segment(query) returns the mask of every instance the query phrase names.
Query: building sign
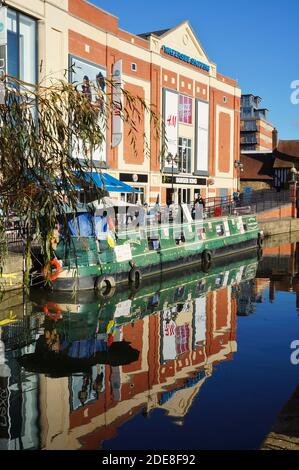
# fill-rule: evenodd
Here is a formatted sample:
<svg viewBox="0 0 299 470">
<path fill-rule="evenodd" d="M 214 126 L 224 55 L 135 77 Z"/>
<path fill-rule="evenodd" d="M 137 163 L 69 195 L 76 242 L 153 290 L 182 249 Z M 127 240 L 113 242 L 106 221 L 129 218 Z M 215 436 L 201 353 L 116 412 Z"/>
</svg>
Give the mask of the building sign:
<svg viewBox="0 0 299 470">
<path fill-rule="evenodd" d="M 195 173 L 197 174 L 208 175 L 208 150 L 209 128 L 209 103 L 203 102 L 199 100 L 196 100 L 196 123 L 195 130 L 196 134 L 195 157 Z"/>
<path fill-rule="evenodd" d="M 78 91 L 84 92 L 93 105 L 99 109 L 98 118 L 98 125 L 101 130 L 101 133 L 106 137 L 107 132 L 106 126 L 105 109 L 105 98 L 100 91 L 104 92 L 106 86 L 105 81 L 106 71 L 101 67 L 90 63 L 75 57 L 71 57 L 71 75 L 70 79 L 77 87 Z M 106 153 L 107 149 L 106 144 L 106 138 L 95 148 L 94 148 L 90 158 L 95 165 L 106 163 Z M 73 156 L 80 159 L 84 158 L 80 150 L 80 144 L 78 153 L 76 148 L 75 154 Z"/>
<path fill-rule="evenodd" d="M 135 182 L 142 183 L 147 183 L 148 181 L 148 175 L 141 174 L 135 175 L 137 174 L 125 173 L 120 173 L 119 178 L 120 181 L 128 182 L 132 182 L 137 183 Z M 136 181 L 136 177 L 137 175 L 137 179 Z"/>
<path fill-rule="evenodd" d="M 122 84 L 122 58 L 113 65 L 112 75 L 113 89 L 113 104 L 112 127 L 112 147 L 114 148 L 120 145 L 122 139 L 123 133 L 123 121 L 121 117 L 122 105 L 122 92 L 121 88 Z"/>
<path fill-rule="evenodd" d="M 178 184 L 191 185 L 206 186 L 207 181 L 205 178 L 201 178 L 185 177 L 177 176 L 171 177 L 173 176 L 164 175 L 162 178 L 162 183 L 167 184 Z"/>
<path fill-rule="evenodd" d="M 165 125 L 165 142 L 167 146 L 166 156 L 170 153 L 174 158 L 178 152 L 178 108 L 179 96 L 176 92 L 169 90 L 164 89 L 163 92 L 164 93 L 163 98 L 164 98 L 163 103 L 163 117 Z M 165 157 L 165 159 L 165 168 L 172 168 L 172 163 L 167 161 Z M 174 164 L 174 168 L 177 168 L 177 164 Z"/>
<path fill-rule="evenodd" d="M 116 319 L 122 317 L 128 317 L 132 314 L 131 313 L 132 300 L 128 299 L 118 303 L 116 306 L 114 314 L 114 319 Z"/>
<path fill-rule="evenodd" d="M 116 261 L 120 263 L 123 262 L 130 261 L 132 260 L 132 256 L 131 247 L 129 243 L 126 243 L 126 244 L 115 246 L 114 250 L 115 252 L 116 257 Z"/>
<path fill-rule="evenodd" d="M 209 72 L 210 68 L 211 67 L 197 60 L 175 50 L 163 45 L 162 47 L 162 51 L 166 54 L 167 54 L 180 60 L 192 65 L 208 72 Z"/>
</svg>

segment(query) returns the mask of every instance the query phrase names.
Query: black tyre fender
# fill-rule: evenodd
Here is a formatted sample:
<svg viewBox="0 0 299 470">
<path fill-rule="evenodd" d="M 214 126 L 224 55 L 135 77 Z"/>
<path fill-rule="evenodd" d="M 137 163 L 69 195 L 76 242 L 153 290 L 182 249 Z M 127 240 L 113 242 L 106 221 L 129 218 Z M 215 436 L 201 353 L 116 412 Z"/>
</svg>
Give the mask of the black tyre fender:
<svg viewBox="0 0 299 470">
<path fill-rule="evenodd" d="M 263 245 L 264 240 L 262 235 L 259 233 L 258 235 L 257 244 L 260 249 Z"/>
<path fill-rule="evenodd" d="M 263 250 L 260 246 L 257 251 L 257 257 L 258 261 L 262 261 L 261 260 L 263 257 Z"/>
<path fill-rule="evenodd" d="M 116 286 L 116 282 L 113 276 L 106 275 L 102 275 L 98 277 L 97 278 L 95 282 L 95 290 L 103 296 L 103 297 L 108 298 L 112 297 L 115 291 Z"/>
<path fill-rule="evenodd" d="M 201 257 L 202 263 L 204 265 L 206 265 L 211 264 L 212 260 L 212 254 L 210 250 L 204 250 Z"/>
<path fill-rule="evenodd" d="M 212 255 L 211 251 L 207 250 L 203 250 L 205 251 L 202 254 L 201 260 L 202 260 L 201 264 L 201 268 L 203 272 L 207 273 L 210 269 L 212 264 Z"/>
<path fill-rule="evenodd" d="M 142 278 L 142 274 L 140 270 L 138 268 L 134 267 L 129 271 L 129 284 L 136 286 L 139 286 L 141 282 Z"/>
</svg>

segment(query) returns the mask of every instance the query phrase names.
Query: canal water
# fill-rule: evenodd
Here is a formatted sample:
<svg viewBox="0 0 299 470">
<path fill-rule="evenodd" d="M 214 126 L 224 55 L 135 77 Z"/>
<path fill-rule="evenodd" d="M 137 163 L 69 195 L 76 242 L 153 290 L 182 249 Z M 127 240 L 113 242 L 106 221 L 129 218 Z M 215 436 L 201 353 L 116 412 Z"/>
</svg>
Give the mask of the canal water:
<svg viewBox="0 0 299 470">
<path fill-rule="evenodd" d="M 291 342 L 299 339 L 299 245 L 294 241 L 282 244 L 276 240 L 270 240 L 260 260 L 254 254 L 215 266 L 207 273 L 182 270 L 176 276 L 144 282 L 138 291 L 118 290 L 108 298 L 90 293 L 73 295 L 47 293 L 43 291 L 33 292 L 25 305 L 16 293 L 4 298 L 0 306 L 1 343 L 0 350 L 0 449 L 191 449 L 256 449 L 260 447 L 280 411 L 298 384 L 299 366 L 291 363 Z"/>
</svg>

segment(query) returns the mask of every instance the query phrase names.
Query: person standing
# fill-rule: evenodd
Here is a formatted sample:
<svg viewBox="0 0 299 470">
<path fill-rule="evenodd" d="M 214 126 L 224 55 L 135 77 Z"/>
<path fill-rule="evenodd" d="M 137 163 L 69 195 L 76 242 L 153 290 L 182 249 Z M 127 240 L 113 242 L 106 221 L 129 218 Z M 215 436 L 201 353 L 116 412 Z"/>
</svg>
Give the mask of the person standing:
<svg viewBox="0 0 299 470">
<path fill-rule="evenodd" d="M 205 206 L 205 202 L 203 198 L 200 193 L 199 193 L 196 198 L 194 204 L 194 209 L 192 212 L 193 219 L 203 219 L 204 212 Z"/>
</svg>

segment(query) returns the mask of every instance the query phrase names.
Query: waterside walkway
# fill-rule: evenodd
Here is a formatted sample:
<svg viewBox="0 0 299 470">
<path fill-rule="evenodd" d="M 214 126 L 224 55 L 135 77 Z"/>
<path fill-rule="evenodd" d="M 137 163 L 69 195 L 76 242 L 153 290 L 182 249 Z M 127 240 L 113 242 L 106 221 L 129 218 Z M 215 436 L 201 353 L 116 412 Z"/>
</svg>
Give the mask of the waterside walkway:
<svg viewBox="0 0 299 470">
<path fill-rule="evenodd" d="M 261 450 L 299 450 L 299 385 L 297 389 L 282 410 L 279 415 L 276 422 L 273 427 L 272 430 L 263 443 Z"/>
</svg>

